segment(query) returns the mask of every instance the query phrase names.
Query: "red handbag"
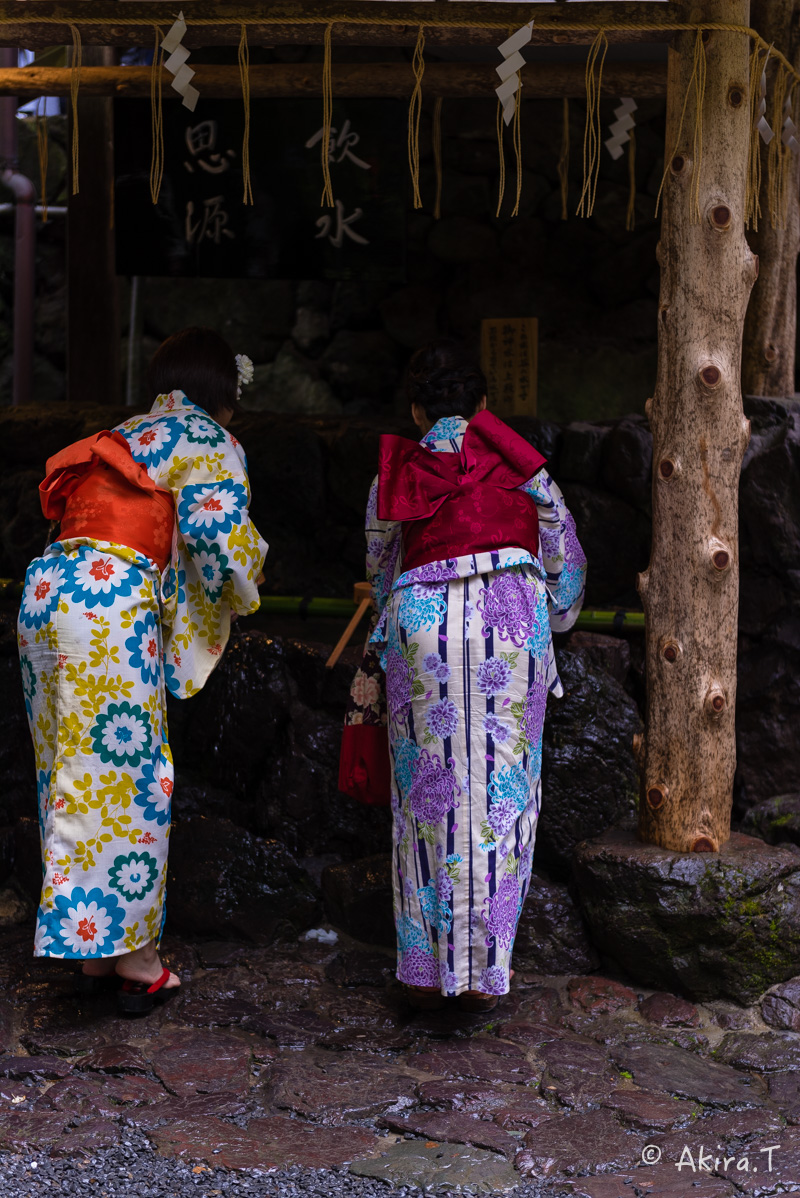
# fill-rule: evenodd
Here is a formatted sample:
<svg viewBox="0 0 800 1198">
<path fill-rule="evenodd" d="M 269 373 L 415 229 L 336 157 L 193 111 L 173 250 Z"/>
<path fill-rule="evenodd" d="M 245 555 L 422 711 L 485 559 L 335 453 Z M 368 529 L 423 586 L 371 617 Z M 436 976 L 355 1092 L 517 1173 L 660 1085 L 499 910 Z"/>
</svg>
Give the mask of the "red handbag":
<svg viewBox="0 0 800 1198">
<path fill-rule="evenodd" d="M 360 803 L 373 806 L 388 806 L 391 800 L 391 765 L 388 740 L 385 674 L 380 664 L 380 655 L 376 647 L 370 645 L 369 640 L 377 621 L 377 613 L 373 613 L 367 633 L 362 660 L 352 683 L 345 718 L 341 746 L 338 785 L 340 790 Z"/>
<path fill-rule="evenodd" d="M 343 730 L 340 756 L 338 786 L 341 791 L 357 801 L 366 805 L 385 806 L 390 805 L 391 793 L 391 770 L 387 726 L 362 724 L 346 724 Z"/>
</svg>

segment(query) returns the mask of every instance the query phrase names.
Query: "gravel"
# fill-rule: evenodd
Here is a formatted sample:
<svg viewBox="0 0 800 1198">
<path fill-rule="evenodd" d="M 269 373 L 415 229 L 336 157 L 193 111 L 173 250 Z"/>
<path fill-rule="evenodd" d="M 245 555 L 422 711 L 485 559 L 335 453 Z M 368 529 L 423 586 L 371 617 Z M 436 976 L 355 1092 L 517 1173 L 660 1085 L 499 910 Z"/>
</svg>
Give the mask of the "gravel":
<svg viewBox="0 0 800 1198">
<path fill-rule="evenodd" d="M 157 1155 L 145 1136 L 132 1132 L 123 1143 L 87 1158 L 50 1159 L 46 1153 L 13 1154 L 0 1151 L 0 1192 L 3 1198 L 35 1198 L 55 1194 L 69 1198 L 170 1198 L 222 1198 L 227 1195 L 237 1198 L 304 1198 L 315 1195 L 325 1198 L 391 1198 L 395 1195 L 413 1198 L 422 1192 L 415 1187 L 391 1188 L 382 1182 L 350 1175 L 346 1170 L 306 1170 L 291 1168 L 268 1174 L 211 1168 Z M 560 1198 L 558 1189 L 526 1182 L 513 1193 L 513 1198 Z"/>
</svg>

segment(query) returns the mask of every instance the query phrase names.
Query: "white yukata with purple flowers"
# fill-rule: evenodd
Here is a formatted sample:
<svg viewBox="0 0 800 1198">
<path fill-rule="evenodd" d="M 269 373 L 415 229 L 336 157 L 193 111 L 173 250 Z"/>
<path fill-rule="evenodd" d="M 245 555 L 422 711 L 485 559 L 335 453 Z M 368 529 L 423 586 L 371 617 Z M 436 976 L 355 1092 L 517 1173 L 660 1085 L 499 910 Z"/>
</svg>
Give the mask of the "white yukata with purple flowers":
<svg viewBox="0 0 800 1198">
<path fill-rule="evenodd" d="M 18 640 L 26 705 L 35 750 L 43 877 L 34 955 L 80 960 L 121 955 L 159 938 L 163 922 L 173 775 L 166 720 L 166 690 L 181 698 L 198 693 L 219 661 L 229 634 L 231 609 L 243 615 L 259 609 L 257 582 L 267 548 L 248 516 L 249 493 L 245 456 L 238 442 L 180 390 L 157 398 L 149 414 L 132 418 L 117 427 L 157 485 L 172 492 L 176 514 L 171 561 L 161 576 L 154 560 L 127 546 L 81 537 L 56 542 L 28 566 L 18 621 Z"/>
<path fill-rule="evenodd" d="M 469 990 L 500 995 L 508 992 L 512 947 L 529 882 L 541 799 L 541 740 L 547 696 L 563 694 L 556 667 L 551 632 L 569 630 L 582 607 L 587 563 L 560 491 L 544 468 L 521 488 L 534 498 L 539 517 L 540 555 L 513 547 L 440 561 L 403 572 L 401 526 L 377 518 L 377 481 L 373 484 L 366 513 L 367 569 L 380 619 L 372 640 L 381 647 L 386 678 L 392 775 L 394 909 L 398 946 L 397 977 L 406 984 L 438 988 L 450 996 Z M 421 442 L 433 452 L 460 452 L 467 420 L 446 417 L 438 421 Z"/>
</svg>

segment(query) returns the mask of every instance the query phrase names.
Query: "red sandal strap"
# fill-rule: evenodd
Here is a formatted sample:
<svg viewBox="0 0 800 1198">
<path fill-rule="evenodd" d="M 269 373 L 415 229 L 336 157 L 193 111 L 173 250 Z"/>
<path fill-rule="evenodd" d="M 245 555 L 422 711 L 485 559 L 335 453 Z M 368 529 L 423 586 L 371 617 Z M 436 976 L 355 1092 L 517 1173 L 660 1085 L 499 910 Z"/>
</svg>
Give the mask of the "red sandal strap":
<svg viewBox="0 0 800 1198">
<path fill-rule="evenodd" d="M 122 991 L 129 993 L 140 993 L 155 994 L 164 986 L 170 975 L 169 969 L 164 968 L 158 980 L 148 987 L 145 982 L 131 979 L 126 979 L 123 984 Z"/>
<path fill-rule="evenodd" d="M 155 983 L 148 988 L 147 993 L 150 994 L 154 994 L 164 986 L 170 975 L 170 971 L 168 968 L 164 968 L 160 977 Z"/>
</svg>

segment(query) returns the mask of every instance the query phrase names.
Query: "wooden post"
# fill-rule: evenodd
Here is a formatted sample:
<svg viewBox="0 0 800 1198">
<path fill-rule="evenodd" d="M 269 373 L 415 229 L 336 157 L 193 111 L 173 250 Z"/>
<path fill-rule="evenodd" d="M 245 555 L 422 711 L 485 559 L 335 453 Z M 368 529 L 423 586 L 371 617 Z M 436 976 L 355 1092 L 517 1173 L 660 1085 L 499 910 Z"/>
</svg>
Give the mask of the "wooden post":
<svg viewBox="0 0 800 1198">
<path fill-rule="evenodd" d="M 75 406 L 87 403 L 117 405 L 120 401 L 120 337 L 113 226 L 113 143 L 112 100 L 96 97 L 86 97 L 78 101 L 79 166 L 79 193 L 73 196 L 71 173 L 68 179 L 67 259 L 67 394 L 69 403 Z M 101 47 L 83 47 L 83 62 L 87 65 L 113 65 L 112 52 Z M 75 134 L 70 115 L 70 145 Z"/>
<path fill-rule="evenodd" d="M 748 241 L 759 258 L 759 276 L 751 296 L 745 322 L 743 349 L 742 384 L 744 393 L 765 396 L 792 397 L 795 391 L 795 360 L 797 293 L 797 259 L 800 248 L 800 155 L 790 155 L 789 162 L 788 206 L 785 227 L 774 227 L 767 199 L 767 148 L 761 145 L 762 164 L 761 215 L 758 230 L 748 233 Z M 796 0 L 752 0 L 751 22 L 767 42 L 776 46 L 798 67 L 800 57 L 795 17 Z M 776 72 L 768 68 L 768 103 Z M 776 139 L 781 139 L 781 126 L 774 130 Z M 772 120 L 771 107 L 766 115 Z"/>
<path fill-rule="evenodd" d="M 647 626 L 647 711 L 645 739 L 637 747 L 643 776 L 638 829 L 642 840 L 678 851 L 716 851 L 729 837 L 735 754 L 734 722 L 738 597 L 738 479 L 750 428 L 742 412 L 740 380 L 742 332 L 748 296 L 757 273 L 757 262 L 744 237 L 745 184 L 750 130 L 748 37 L 735 33 L 703 33 L 707 65 L 699 191 L 700 218 L 695 224 L 692 208 L 694 105 L 691 97 L 695 33 L 681 33 L 669 53 L 666 148 L 668 167 L 658 256 L 661 268 L 657 386 L 647 406 L 654 437 L 653 542 L 649 566 L 639 579 Z M 749 25 L 749 0 L 709 0 L 685 10 L 689 19 Z M 678 128 L 687 91 L 690 95 L 679 143 Z"/>
</svg>

